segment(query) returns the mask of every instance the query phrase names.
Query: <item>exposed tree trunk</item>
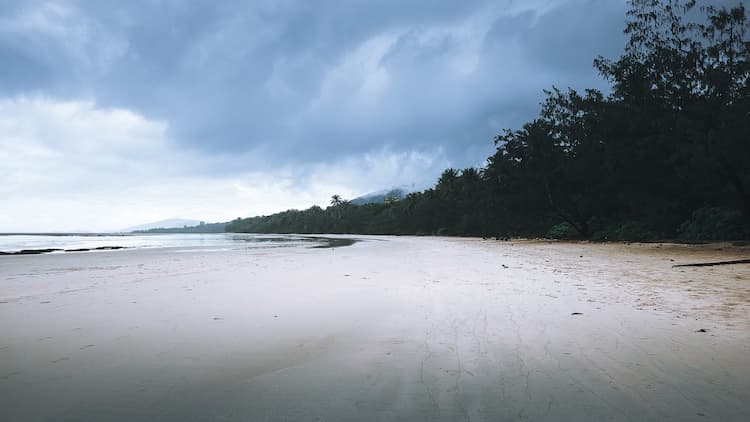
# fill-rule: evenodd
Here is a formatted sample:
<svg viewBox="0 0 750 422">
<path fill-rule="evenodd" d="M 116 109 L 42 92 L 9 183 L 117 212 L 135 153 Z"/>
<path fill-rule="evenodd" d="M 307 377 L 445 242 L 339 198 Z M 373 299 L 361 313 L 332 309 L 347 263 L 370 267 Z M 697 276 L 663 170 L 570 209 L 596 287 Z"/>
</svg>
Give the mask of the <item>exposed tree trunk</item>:
<svg viewBox="0 0 750 422">
<path fill-rule="evenodd" d="M 581 236 L 585 237 L 588 236 L 589 228 L 587 222 L 582 218 L 576 218 L 572 215 L 566 212 L 562 207 L 558 206 L 556 201 L 554 200 L 547 176 L 545 176 L 543 182 L 545 189 L 548 202 L 550 206 L 554 211 L 556 215 L 575 228 Z"/>
</svg>

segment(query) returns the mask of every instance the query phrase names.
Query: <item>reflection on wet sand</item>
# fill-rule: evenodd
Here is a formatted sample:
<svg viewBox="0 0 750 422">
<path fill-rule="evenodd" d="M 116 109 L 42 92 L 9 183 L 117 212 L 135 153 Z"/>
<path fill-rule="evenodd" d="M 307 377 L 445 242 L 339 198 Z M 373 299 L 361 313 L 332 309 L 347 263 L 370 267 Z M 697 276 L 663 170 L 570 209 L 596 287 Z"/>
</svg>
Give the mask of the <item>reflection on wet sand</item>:
<svg viewBox="0 0 750 422">
<path fill-rule="evenodd" d="M 738 258 L 747 252 L 741 248 L 718 250 L 709 246 L 602 245 L 419 238 L 366 237 L 351 247 L 326 250 L 302 247 L 179 253 L 173 250 L 131 250 L 91 253 L 4 257 L 0 269 L 0 398 L 3 420 L 191 421 L 220 420 L 547 420 L 551 421 L 648 420 L 747 420 L 750 414 L 750 267 L 671 268 L 673 264 Z"/>
</svg>

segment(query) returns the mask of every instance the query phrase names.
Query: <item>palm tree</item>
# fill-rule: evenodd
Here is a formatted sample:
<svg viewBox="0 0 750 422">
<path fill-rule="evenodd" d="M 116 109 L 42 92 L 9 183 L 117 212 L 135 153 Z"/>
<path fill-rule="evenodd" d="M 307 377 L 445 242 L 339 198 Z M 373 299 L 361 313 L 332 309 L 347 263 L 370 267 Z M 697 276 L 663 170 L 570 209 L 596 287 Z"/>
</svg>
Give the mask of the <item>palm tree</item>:
<svg viewBox="0 0 750 422">
<path fill-rule="evenodd" d="M 343 202 L 343 201 L 340 195 L 336 194 L 333 194 L 331 198 L 331 206 L 338 206 L 342 204 Z"/>
</svg>

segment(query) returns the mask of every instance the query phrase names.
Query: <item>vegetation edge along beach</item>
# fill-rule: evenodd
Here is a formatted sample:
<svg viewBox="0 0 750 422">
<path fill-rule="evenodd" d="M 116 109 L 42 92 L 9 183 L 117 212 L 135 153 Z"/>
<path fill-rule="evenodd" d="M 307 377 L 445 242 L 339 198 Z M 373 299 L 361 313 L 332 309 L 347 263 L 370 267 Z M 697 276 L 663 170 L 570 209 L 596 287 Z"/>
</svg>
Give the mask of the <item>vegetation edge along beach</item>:
<svg viewBox="0 0 750 422">
<path fill-rule="evenodd" d="M 688 242 L 750 239 L 750 147 L 750 47 L 746 9 L 741 3 L 731 8 L 703 7 L 698 11 L 693 1 L 677 2 L 632 1 L 625 32 L 629 38 L 622 56 L 614 60 L 598 57 L 593 64 L 610 86 L 608 94 L 595 89 L 550 89 L 537 117 L 517 130 L 504 130 L 493 139 L 497 149 L 482 168 L 446 169 L 432 188 L 408 194 L 405 198 L 387 198 L 381 203 L 356 205 L 335 195 L 326 209 L 318 206 L 185 229 L 196 232 L 207 230 L 264 233 L 330 233 L 442 235 L 640 241 L 670 240 Z"/>
</svg>

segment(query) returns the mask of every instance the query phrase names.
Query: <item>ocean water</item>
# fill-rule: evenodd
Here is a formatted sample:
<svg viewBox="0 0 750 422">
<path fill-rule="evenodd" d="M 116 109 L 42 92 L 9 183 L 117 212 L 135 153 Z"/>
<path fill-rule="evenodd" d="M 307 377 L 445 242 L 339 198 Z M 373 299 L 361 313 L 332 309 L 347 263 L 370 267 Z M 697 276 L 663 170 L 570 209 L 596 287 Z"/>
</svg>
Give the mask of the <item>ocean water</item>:
<svg viewBox="0 0 750 422">
<path fill-rule="evenodd" d="M 341 239 L 332 239 L 323 237 L 288 235 L 275 235 L 221 233 L 217 234 L 0 234 L 0 253 L 6 254 L 19 252 L 34 253 L 50 250 L 44 253 L 76 253 L 112 249 L 155 248 L 179 248 L 183 250 L 216 250 L 285 247 L 319 247 L 342 246 Z"/>
</svg>

